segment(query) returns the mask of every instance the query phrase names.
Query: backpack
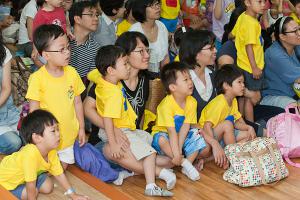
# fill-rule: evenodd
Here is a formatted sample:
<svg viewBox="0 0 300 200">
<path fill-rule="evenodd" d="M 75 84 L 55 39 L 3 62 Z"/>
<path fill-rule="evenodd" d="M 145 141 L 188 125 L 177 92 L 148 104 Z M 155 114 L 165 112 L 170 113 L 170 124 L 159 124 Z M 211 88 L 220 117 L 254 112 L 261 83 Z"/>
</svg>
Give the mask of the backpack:
<svg viewBox="0 0 300 200">
<path fill-rule="evenodd" d="M 276 141 L 272 138 L 262 137 L 258 137 L 253 140 L 248 142 L 231 144 L 227 145 L 224 150 L 227 157 L 230 163 L 229 169 L 224 173 L 223 178 L 224 180 L 237 185 L 244 187 L 255 186 L 263 184 L 267 184 L 278 181 L 288 176 L 289 172 L 284 163 L 280 152 L 277 146 Z"/>
<path fill-rule="evenodd" d="M 119 175 L 118 171 L 112 168 L 101 152 L 96 149 L 95 147 L 88 143 L 81 147 L 79 146 L 79 142 L 75 140 L 74 147 L 74 153 L 75 161 L 76 165 L 80 167 L 83 170 L 91 174 L 96 177 L 105 182 L 112 182 L 117 179 Z"/>
<path fill-rule="evenodd" d="M 267 123 L 267 136 L 274 138 L 277 142 L 282 155 L 286 162 L 295 167 L 300 168 L 300 164 L 295 163 L 289 159 L 294 158 L 300 157 L 300 117 L 298 108 L 296 104 L 291 104 L 286 107 L 285 112 L 271 118 Z"/>
</svg>

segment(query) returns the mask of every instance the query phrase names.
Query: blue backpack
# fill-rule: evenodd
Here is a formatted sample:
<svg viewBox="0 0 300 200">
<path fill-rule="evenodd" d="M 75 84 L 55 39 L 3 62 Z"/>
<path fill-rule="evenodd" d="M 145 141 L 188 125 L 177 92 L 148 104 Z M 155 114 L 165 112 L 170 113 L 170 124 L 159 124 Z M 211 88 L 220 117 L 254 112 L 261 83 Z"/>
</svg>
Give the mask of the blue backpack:
<svg viewBox="0 0 300 200">
<path fill-rule="evenodd" d="M 75 140 L 74 148 L 74 152 L 75 162 L 78 167 L 105 182 L 112 182 L 117 179 L 119 175 L 118 171 L 112 168 L 106 159 L 101 152 L 96 149 L 95 147 L 88 143 L 86 144 L 82 147 L 79 146 L 79 142 Z"/>
</svg>

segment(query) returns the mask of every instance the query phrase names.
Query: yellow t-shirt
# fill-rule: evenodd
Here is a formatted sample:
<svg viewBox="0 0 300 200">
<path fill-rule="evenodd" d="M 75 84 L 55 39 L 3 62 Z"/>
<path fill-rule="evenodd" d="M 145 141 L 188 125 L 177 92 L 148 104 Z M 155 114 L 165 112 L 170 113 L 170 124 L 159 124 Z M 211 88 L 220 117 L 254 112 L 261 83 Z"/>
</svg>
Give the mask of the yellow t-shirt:
<svg viewBox="0 0 300 200">
<path fill-rule="evenodd" d="M 300 20 L 296 14 L 295 13 L 291 13 L 290 16 L 291 18 L 292 16 L 293 20 L 299 24 L 300 24 Z"/>
<path fill-rule="evenodd" d="M 234 121 L 235 121 L 241 118 L 241 114 L 238 110 L 238 105 L 237 100 L 238 99 L 234 98 L 231 108 L 228 104 L 228 103 L 223 94 L 220 94 L 208 103 L 204 108 L 201 113 L 201 116 L 199 120 L 199 124 L 202 129 L 203 127 L 205 122 L 210 122 L 213 124 L 213 128 L 215 128 L 218 124 L 222 122 L 230 115 L 234 117 Z"/>
<path fill-rule="evenodd" d="M 259 23 L 256 18 L 254 18 L 248 15 L 243 12 L 239 17 L 233 30 L 232 31 L 233 36 L 235 36 L 235 44 L 237 51 L 237 65 L 242 69 L 250 73 L 252 73 L 252 69 L 246 52 L 246 45 L 252 44 L 253 46 L 253 50 L 256 63 L 258 68 L 263 69 L 264 67 L 264 61 L 263 40 L 261 34 L 261 27 Z"/>
<path fill-rule="evenodd" d="M 95 82 L 97 85 L 95 90 L 96 96 L 96 104 L 97 110 L 100 116 L 105 117 L 112 118 L 114 126 L 118 128 L 128 128 L 132 130 L 136 130 L 136 126 L 135 122 L 137 117 L 131 105 L 126 97 L 126 93 L 125 90 L 120 82 L 116 85 L 108 82 L 101 77 L 97 77 L 99 78 Z"/>
<path fill-rule="evenodd" d="M 180 55 L 176 55 L 176 57 L 174 59 L 175 62 L 179 62 L 180 61 L 179 56 Z"/>
<path fill-rule="evenodd" d="M 162 0 L 161 3 L 161 17 L 167 19 L 176 19 L 178 17 L 180 9 L 180 4 L 179 0 Z"/>
<path fill-rule="evenodd" d="M 12 190 L 21 184 L 23 184 L 26 182 L 30 182 L 36 180 L 38 175 L 44 172 L 48 172 L 54 176 L 62 175 L 63 170 L 57 154 L 57 150 L 53 150 L 48 153 L 48 162 L 44 160 L 40 152 L 34 144 L 28 144 L 23 147 L 20 151 L 16 152 L 11 155 L 7 156 L 1 161 L 0 166 L 0 183 L 4 188 L 8 190 Z"/>
<path fill-rule="evenodd" d="M 167 127 L 175 127 L 177 133 L 178 131 L 179 133 L 181 126 L 185 123 L 192 124 L 196 124 L 197 122 L 197 102 L 192 96 L 188 96 L 186 99 L 186 104 L 184 109 L 181 108 L 177 103 L 172 95 L 167 95 L 161 102 L 157 108 L 157 117 L 155 126 L 152 129 L 152 135 L 154 135 L 159 132 L 163 132 L 167 133 Z"/>
<path fill-rule="evenodd" d="M 51 76 L 43 65 L 38 71 L 34 73 L 30 76 L 28 86 L 28 90 L 26 96 L 27 99 L 38 101 L 40 102 L 40 108 L 47 110 L 53 114 L 57 119 L 59 123 L 60 135 L 60 144 L 58 150 L 64 149 L 74 144 L 76 138 L 78 134 L 79 128 L 79 123 L 76 114 L 75 110 L 74 101 L 75 96 L 79 96 L 85 89 L 85 87 L 80 77 L 74 68 L 70 66 L 63 67 L 64 71 L 64 75 L 60 77 L 55 77 Z"/>
<path fill-rule="evenodd" d="M 128 31 L 130 28 L 132 24 L 130 24 L 125 18 L 122 22 L 117 25 L 117 30 L 116 35 L 119 36 L 123 33 Z"/>
</svg>

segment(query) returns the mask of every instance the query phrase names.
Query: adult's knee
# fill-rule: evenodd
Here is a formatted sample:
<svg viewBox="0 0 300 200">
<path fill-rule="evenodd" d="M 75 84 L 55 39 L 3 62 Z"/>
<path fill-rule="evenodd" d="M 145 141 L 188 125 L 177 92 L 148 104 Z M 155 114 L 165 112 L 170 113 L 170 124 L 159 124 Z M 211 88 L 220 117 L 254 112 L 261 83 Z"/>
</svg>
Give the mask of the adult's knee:
<svg viewBox="0 0 300 200">
<path fill-rule="evenodd" d="M 22 141 L 20 137 L 14 132 L 8 132 L 4 134 L 1 137 L 2 142 L 0 144 L 0 152 L 6 154 L 10 154 L 19 150 L 22 145 Z"/>
</svg>

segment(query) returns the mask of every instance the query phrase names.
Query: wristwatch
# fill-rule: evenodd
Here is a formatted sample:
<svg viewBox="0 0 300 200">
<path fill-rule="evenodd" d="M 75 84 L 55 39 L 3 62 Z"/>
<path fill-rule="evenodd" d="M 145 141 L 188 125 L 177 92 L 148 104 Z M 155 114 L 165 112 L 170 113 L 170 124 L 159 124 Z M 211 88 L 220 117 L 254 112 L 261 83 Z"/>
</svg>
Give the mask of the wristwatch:
<svg viewBox="0 0 300 200">
<path fill-rule="evenodd" d="M 72 188 L 70 188 L 63 194 L 66 196 L 72 194 L 76 193 L 74 192 L 76 191 Z"/>
</svg>

